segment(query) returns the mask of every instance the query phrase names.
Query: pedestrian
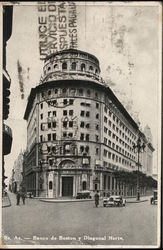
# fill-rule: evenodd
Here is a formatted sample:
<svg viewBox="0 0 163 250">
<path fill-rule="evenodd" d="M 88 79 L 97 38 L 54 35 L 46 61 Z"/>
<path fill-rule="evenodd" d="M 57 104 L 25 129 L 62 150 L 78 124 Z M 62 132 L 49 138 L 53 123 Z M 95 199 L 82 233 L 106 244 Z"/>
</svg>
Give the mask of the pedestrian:
<svg viewBox="0 0 163 250">
<path fill-rule="evenodd" d="M 24 206 L 25 204 L 25 199 L 26 197 L 25 192 L 22 192 L 21 195 Z"/>
<path fill-rule="evenodd" d="M 20 192 L 18 190 L 16 194 L 17 204 L 15 205 L 19 205 L 20 201 Z"/>
<path fill-rule="evenodd" d="M 99 203 L 99 197 L 98 190 L 95 194 L 95 206 L 98 207 Z"/>
</svg>

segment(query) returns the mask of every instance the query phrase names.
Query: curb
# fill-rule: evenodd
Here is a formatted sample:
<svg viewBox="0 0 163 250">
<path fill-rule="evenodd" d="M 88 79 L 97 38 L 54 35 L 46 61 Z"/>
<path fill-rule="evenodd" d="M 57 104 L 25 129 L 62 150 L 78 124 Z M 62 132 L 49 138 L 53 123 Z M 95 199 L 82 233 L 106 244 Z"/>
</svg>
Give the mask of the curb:
<svg viewBox="0 0 163 250">
<path fill-rule="evenodd" d="M 75 200 L 56 200 L 44 199 L 40 199 L 38 200 L 42 202 L 53 203 L 67 203 L 78 202 L 82 202 L 93 201 L 95 200 L 89 199 L 85 199 L 81 200 L 83 199 Z"/>
<path fill-rule="evenodd" d="M 145 200 L 135 201 L 127 201 L 126 199 L 126 203 L 140 203 L 148 201 L 149 200 Z"/>
</svg>

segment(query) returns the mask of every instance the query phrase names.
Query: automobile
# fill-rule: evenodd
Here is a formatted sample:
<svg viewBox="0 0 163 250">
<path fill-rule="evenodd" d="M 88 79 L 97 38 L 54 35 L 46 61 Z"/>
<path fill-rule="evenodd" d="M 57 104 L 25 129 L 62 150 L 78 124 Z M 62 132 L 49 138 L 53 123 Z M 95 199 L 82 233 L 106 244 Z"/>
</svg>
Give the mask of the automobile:
<svg viewBox="0 0 163 250">
<path fill-rule="evenodd" d="M 109 206 L 118 206 L 116 207 L 120 206 L 124 206 L 126 205 L 126 201 L 123 197 L 122 199 L 122 196 L 113 195 L 109 197 L 104 197 L 103 200 L 103 205 L 104 207 Z"/>
<path fill-rule="evenodd" d="M 82 190 L 84 191 L 79 191 L 77 194 L 76 199 L 84 199 L 91 198 L 91 192 L 87 190 Z"/>
<path fill-rule="evenodd" d="M 27 192 L 26 194 L 26 198 L 33 198 L 35 196 L 31 193 L 33 192 Z"/>
<path fill-rule="evenodd" d="M 157 204 L 157 190 L 154 190 L 153 193 L 153 195 L 150 199 L 150 204 L 158 205 Z"/>
</svg>

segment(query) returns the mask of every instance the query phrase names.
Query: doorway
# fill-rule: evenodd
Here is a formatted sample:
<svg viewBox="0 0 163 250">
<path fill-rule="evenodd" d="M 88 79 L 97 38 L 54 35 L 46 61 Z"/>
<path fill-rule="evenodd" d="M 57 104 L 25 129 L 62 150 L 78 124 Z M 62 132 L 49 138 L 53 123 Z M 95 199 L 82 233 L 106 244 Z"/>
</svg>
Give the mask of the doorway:
<svg viewBox="0 0 163 250">
<path fill-rule="evenodd" d="M 73 177 L 62 177 L 62 196 L 73 196 Z"/>
</svg>

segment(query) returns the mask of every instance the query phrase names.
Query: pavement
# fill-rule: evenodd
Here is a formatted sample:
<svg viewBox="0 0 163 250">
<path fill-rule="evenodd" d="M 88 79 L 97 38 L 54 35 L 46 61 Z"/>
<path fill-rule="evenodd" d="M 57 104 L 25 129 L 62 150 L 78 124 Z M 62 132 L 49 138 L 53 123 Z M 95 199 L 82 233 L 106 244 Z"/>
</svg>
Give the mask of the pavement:
<svg viewBox="0 0 163 250">
<path fill-rule="evenodd" d="M 74 245 L 87 246 L 95 246 L 100 245 L 104 246 L 118 245 L 119 247 L 127 245 L 134 245 L 138 246 L 143 245 L 153 246 L 156 245 L 158 222 L 157 214 L 158 206 L 153 206 L 148 202 L 140 202 L 136 204 L 129 203 L 124 207 L 104 207 L 101 199 L 98 208 L 96 208 L 94 202 L 90 201 L 84 202 L 55 203 L 41 202 L 37 199 L 26 199 L 25 205 L 23 205 L 22 199 L 19 206 L 16 205 L 16 198 L 15 194 L 9 194 L 12 206 L 4 208 L 2 211 L 2 239 L 7 248 L 8 247 L 14 245 L 42 245 L 46 246 L 50 245 L 55 246 L 68 245 L 70 247 Z"/>
</svg>

